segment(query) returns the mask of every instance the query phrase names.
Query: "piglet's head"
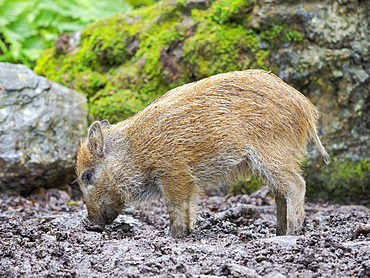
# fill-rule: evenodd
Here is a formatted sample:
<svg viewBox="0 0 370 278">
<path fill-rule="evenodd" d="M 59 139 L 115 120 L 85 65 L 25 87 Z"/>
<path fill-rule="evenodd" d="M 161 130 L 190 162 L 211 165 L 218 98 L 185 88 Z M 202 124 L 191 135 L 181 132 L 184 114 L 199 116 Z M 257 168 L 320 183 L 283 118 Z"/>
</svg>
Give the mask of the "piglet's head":
<svg viewBox="0 0 370 278">
<path fill-rule="evenodd" d="M 82 140 L 77 152 L 77 174 L 80 187 L 87 207 L 89 220 L 95 225 L 103 226 L 112 222 L 117 216 L 120 210 L 119 200 L 117 200 L 117 195 L 114 190 L 114 186 L 111 181 L 111 174 L 109 171 L 108 158 L 109 154 L 103 130 L 109 125 L 109 121 L 105 120 L 101 122 L 97 121 L 92 124 L 88 131 L 88 136 L 83 140 Z"/>
</svg>

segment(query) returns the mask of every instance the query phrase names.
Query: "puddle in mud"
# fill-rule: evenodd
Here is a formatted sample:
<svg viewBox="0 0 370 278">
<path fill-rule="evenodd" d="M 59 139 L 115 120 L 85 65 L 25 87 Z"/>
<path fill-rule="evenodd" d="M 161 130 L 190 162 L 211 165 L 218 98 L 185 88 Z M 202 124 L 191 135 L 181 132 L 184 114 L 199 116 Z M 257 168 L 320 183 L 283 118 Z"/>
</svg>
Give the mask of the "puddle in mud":
<svg viewBox="0 0 370 278">
<path fill-rule="evenodd" d="M 75 206 L 67 206 L 54 200 L 54 206 L 31 202 L 25 198 L 0 196 L 0 277 L 154 277 L 209 277 L 213 276 L 240 277 L 370 277 L 370 209 L 364 206 L 342 206 L 319 204 L 306 204 L 306 218 L 302 235 L 275 237 L 275 211 L 273 200 L 264 194 L 258 197 L 258 193 L 250 196 L 244 195 L 221 197 L 204 197 L 199 200 L 199 211 L 195 223 L 195 230 L 187 237 L 178 240 L 168 236 L 168 228 L 169 220 L 164 203 L 160 200 L 152 202 L 150 206 L 139 209 L 129 207 L 110 225 L 100 232 L 88 230 L 84 224 L 87 213 L 81 201 Z"/>
</svg>

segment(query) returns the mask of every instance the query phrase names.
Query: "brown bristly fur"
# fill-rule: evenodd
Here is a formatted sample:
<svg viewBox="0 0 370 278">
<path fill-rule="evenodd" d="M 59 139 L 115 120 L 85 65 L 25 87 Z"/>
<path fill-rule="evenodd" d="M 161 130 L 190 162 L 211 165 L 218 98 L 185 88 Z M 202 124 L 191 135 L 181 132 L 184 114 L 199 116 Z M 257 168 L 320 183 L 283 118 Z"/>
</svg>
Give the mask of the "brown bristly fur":
<svg viewBox="0 0 370 278">
<path fill-rule="evenodd" d="M 114 219 L 127 202 L 139 202 L 163 196 L 166 202 L 170 216 L 170 233 L 175 236 L 184 235 L 192 226 L 192 217 L 195 211 L 194 197 L 205 190 L 231 185 L 238 175 L 251 172 L 275 192 L 277 209 L 277 234 L 293 234 L 300 228 L 304 214 L 305 183 L 301 175 L 300 162 L 305 154 L 308 142 L 312 138 L 328 164 L 329 157 L 317 136 L 318 112 L 309 99 L 274 75 L 261 70 L 248 70 L 217 75 L 173 89 L 155 100 L 131 118 L 113 125 L 105 123 L 94 122 L 90 128 L 88 137 L 80 143 L 77 158 L 77 171 L 91 221 L 102 224 L 108 223 Z"/>
</svg>

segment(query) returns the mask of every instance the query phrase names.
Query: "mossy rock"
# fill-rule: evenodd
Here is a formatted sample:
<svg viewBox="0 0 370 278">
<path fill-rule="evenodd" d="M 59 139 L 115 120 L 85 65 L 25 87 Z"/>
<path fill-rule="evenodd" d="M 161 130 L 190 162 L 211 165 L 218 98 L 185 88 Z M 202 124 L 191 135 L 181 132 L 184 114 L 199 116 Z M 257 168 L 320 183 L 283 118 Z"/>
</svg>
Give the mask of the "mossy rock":
<svg viewBox="0 0 370 278">
<path fill-rule="evenodd" d="M 333 158 L 331 165 L 323 165 L 319 163 L 310 167 L 306 167 L 307 193 L 307 197 L 311 200 L 315 200 L 319 201 L 326 200 L 330 200 L 347 203 L 355 200 L 358 203 L 368 204 L 370 199 L 370 162 L 365 159 L 361 161 L 354 161 L 350 159 L 341 159 Z"/>
<path fill-rule="evenodd" d="M 260 32 L 248 27 L 248 16 L 254 5 L 245 0 L 230 0 L 228 1 L 163 1 L 152 6 L 91 24 L 82 33 L 78 47 L 68 54 L 58 53 L 55 48 L 48 49 L 36 63 L 35 71 L 41 75 L 84 93 L 89 98 L 91 121 L 106 118 L 112 122 L 118 121 L 131 116 L 152 100 L 174 87 L 219 73 L 250 68 L 262 68 L 267 69 L 271 66 L 268 61 L 269 51 L 288 41 L 299 41 L 301 37 L 298 32 L 289 28 L 283 23 Z"/>
</svg>

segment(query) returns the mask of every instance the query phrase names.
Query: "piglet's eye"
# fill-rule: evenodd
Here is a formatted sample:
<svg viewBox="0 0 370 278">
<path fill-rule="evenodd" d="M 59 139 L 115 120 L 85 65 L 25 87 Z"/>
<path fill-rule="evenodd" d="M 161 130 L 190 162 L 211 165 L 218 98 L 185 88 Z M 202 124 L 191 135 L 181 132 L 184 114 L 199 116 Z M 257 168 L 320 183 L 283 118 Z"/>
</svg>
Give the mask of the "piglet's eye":
<svg viewBox="0 0 370 278">
<path fill-rule="evenodd" d="M 92 174 L 91 170 L 87 170 L 89 171 L 85 171 L 82 175 L 82 180 L 86 183 L 91 183 L 93 180 L 93 172 Z"/>
<path fill-rule="evenodd" d="M 85 178 L 87 181 L 90 181 L 92 177 L 92 174 L 90 173 L 86 173 Z"/>
</svg>

